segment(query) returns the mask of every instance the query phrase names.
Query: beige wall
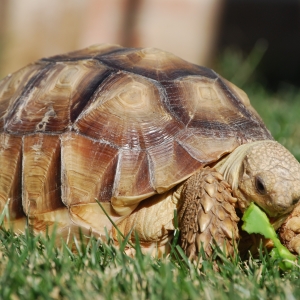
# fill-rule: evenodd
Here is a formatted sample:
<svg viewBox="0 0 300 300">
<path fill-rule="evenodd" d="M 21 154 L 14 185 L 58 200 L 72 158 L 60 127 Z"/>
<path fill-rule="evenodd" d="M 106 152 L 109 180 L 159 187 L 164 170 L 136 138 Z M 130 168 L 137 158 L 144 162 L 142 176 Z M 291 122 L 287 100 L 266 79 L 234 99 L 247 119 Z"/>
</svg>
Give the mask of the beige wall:
<svg viewBox="0 0 300 300">
<path fill-rule="evenodd" d="M 157 47 L 174 53 L 194 63 L 207 64 L 213 52 L 213 47 L 217 29 L 222 0 L 62 0 L 0 0 L 0 43 L 1 55 L 0 76 L 2 77 L 39 58 L 85 47 L 91 44 L 107 42 L 136 47 Z"/>
</svg>

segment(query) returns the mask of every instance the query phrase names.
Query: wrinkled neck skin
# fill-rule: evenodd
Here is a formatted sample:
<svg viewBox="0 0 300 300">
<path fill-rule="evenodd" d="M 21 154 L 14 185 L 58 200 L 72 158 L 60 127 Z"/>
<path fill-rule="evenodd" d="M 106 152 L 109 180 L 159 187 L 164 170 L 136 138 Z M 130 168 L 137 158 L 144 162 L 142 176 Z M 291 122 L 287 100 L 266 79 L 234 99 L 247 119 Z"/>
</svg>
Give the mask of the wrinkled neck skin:
<svg viewBox="0 0 300 300">
<path fill-rule="evenodd" d="M 251 202 L 254 202 L 262 208 L 267 214 L 272 224 L 275 229 L 279 228 L 287 217 L 286 213 L 274 215 L 261 206 L 261 203 L 257 203 L 257 201 L 245 193 L 240 187 L 242 183 L 244 170 L 244 161 L 251 148 L 255 145 L 259 145 L 260 143 L 264 143 L 264 141 L 259 141 L 242 145 L 237 148 L 230 154 L 217 163 L 215 167 L 223 176 L 225 180 L 229 183 L 232 189 L 233 196 L 237 198 L 237 202 L 238 206 L 242 213 L 244 212 Z"/>
</svg>

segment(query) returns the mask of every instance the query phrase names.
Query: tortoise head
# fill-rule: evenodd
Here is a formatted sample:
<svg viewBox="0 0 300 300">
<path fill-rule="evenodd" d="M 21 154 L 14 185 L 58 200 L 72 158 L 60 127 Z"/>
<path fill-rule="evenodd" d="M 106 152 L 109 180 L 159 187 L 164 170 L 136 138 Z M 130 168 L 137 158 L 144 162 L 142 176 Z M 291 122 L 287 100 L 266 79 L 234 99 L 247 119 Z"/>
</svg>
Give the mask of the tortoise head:
<svg viewBox="0 0 300 300">
<path fill-rule="evenodd" d="M 234 196 L 238 198 L 239 205 L 242 211 L 253 201 L 258 205 L 271 217 L 277 218 L 285 215 L 291 211 L 300 200 L 300 164 L 289 151 L 277 142 L 268 140 L 266 141 L 260 141 L 247 144 L 240 146 L 216 166 L 219 171 L 223 174 L 225 178 L 232 186 Z"/>
</svg>

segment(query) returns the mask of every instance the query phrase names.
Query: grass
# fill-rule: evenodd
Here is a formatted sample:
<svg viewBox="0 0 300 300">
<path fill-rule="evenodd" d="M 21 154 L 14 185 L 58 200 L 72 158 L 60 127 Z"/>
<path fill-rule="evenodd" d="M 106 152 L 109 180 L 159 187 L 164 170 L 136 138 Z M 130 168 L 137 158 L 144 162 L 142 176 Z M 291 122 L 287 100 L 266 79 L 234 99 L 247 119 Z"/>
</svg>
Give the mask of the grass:
<svg viewBox="0 0 300 300">
<path fill-rule="evenodd" d="M 58 248 L 54 243 L 54 236 L 46 237 L 35 237 L 28 234 L 17 236 L 8 231 L 0 230 L 0 299 L 152 299 L 300 299 L 299 279 L 300 271 L 298 267 L 288 272 L 279 271 L 278 264 L 270 261 L 268 255 L 260 253 L 259 257 L 242 261 L 238 255 L 229 261 L 217 249 L 212 259 L 203 259 L 200 270 L 189 262 L 179 247 L 174 246 L 173 256 L 162 259 L 155 259 L 142 255 L 137 244 L 137 254 L 134 259 L 126 255 L 122 250 L 125 245 L 121 245 L 121 250 L 116 249 L 110 239 L 107 245 L 92 237 L 87 245 L 83 245 L 78 241 L 74 242 L 75 252 L 71 251 L 68 245 L 63 244 Z M 298 130 L 300 106 L 300 92 L 293 87 L 284 86 L 274 93 L 269 92 L 261 85 L 251 79 L 255 73 L 251 66 L 257 64 L 257 58 L 264 45 L 259 45 L 256 55 L 249 56 L 248 61 L 238 55 L 226 54 L 218 71 L 225 77 L 241 86 L 248 94 L 253 105 L 262 117 L 275 138 L 289 149 L 300 161 L 300 131 Z M 237 68 L 242 65 L 242 74 L 248 74 L 240 77 Z M 219 272 L 215 271 L 217 265 Z"/>
<path fill-rule="evenodd" d="M 57 249 L 54 244 L 54 237 L 34 237 L 28 234 L 17 236 L 2 230 L 0 237 L 2 247 L 1 248 L 0 273 L 1 299 L 83 299 L 87 298 L 92 299 L 175 299 L 232 299 L 295 299 L 300 297 L 300 291 L 297 286 L 300 273 L 299 268 L 284 274 L 280 272 L 278 265 L 270 262 L 268 256 L 261 255 L 258 259 L 251 258 L 247 261 L 241 261 L 238 256 L 231 260 L 224 258 L 220 252 L 216 251 L 212 259 L 203 261 L 200 270 L 190 263 L 179 248 L 177 257 L 162 259 L 153 259 L 148 256 L 142 255 L 138 247 L 136 257 L 133 259 L 114 247 L 112 243 L 103 244 L 98 240 L 91 238 L 87 246 L 81 246 L 77 243 L 77 254 L 73 253 L 66 244 Z M 220 260 L 218 264 L 219 272 L 215 271 L 214 261 L 217 256 Z"/>
</svg>

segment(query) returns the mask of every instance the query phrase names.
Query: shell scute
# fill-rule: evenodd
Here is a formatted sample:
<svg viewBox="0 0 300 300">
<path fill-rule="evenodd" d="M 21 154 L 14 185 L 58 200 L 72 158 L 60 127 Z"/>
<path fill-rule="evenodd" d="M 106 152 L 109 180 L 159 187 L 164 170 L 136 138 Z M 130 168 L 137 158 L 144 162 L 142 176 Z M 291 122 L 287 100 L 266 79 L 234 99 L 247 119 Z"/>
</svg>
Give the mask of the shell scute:
<svg viewBox="0 0 300 300">
<path fill-rule="evenodd" d="M 242 140 L 248 140 L 262 136 L 266 136 L 266 138 L 271 138 L 271 134 L 267 134 L 266 129 L 260 118 L 257 118 L 255 114 L 250 111 L 235 93 L 234 95 L 229 88 L 219 79 L 212 79 L 200 76 L 187 76 L 168 83 L 165 87 L 171 111 L 173 111 L 177 119 L 183 122 L 188 128 L 200 130 L 202 135 L 217 136 L 222 136 L 226 137 L 233 136 L 239 137 Z"/>
<path fill-rule="evenodd" d="M 64 131 L 71 125 L 72 119 L 75 119 L 90 98 L 95 88 L 107 75 L 108 69 L 96 61 L 85 61 L 81 62 L 58 63 L 53 65 L 49 65 L 39 74 L 34 83 L 26 88 L 26 94 L 23 94 L 17 101 L 10 118 L 8 118 L 7 127 L 8 132 L 17 133 L 31 133 L 39 131 L 44 132 L 60 132 Z"/>
<path fill-rule="evenodd" d="M 122 51 L 100 56 L 97 58 L 110 66 L 120 70 L 126 70 L 143 76 L 149 78 L 160 81 L 174 80 L 176 78 L 188 75 L 198 75 L 202 73 L 211 77 L 217 76 L 211 70 L 197 66 L 182 59 L 168 52 L 153 48 L 146 48 L 144 49 L 125 49 Z"/>
<path fill-rule="evenodd" d="M 170 189 L 174 186 L 188 177 L 194 172 L 202 167 L 204 163 L 202 163 L 191 156 L 178 142 L 174 141 L 168 141 L 164 143 L 148 149 L 148 151 L 150 158 L 150 163 L 153 171 L 153 184 L 155 189 L 158 193 L 162 193 Z"/>
<path fill-rule="evenodd" d="M 40 134 L 29 135 L 24 137 L 23 142 L 23 193 L 22 195 L 23 207 L 26 214 L 34 215 L 51 211 L 64 207 L 61 198 L 60 163 L 61 158 L 60 153 L 60 140 L 58 135 L 46 135 L 39 133 Z"/>
<path fill-rule="evenodd" d="M 32 85 L 32 80 L 41 74 L 46 65 L 47 64 L 32 64 L 14 73 L 9 75 L 0 81 L 0 131 L 4 130 L 6 120 L 10 119 L 14 111 L 14 109 L 23 98 L 23 95 L 26 91 L 28 86 Z"/>
<path fill-rule="evenodd" d="M 118 157 L 118 149 L 115 148 L 106 143 L 99 142 L 73 132 L 63 133 L 61 137 L 62 151 L 62 200 L 67 206 L 85 203 L 94 203 L 96 198 L 104 202 L 110 200 L 112 196 L 114 180 L 116 172 Z"/>
<path fill-rule="evenodd" d="M 128 197 L 133 196 L 142 196 L 143 199 L 143 195 L 155 194 L 155 190 L 151 183 L 151 173 L 150 175 L 148 156 L 146 151 L 143 151 L 131 149 L 123 149 L 119 155 L 119 163 L 117 173 L 118 177 L 115 182 L 114 193 L 114 197 L 119 199 Z"/>
<path fill-rule="evenodd" d="M 190 155 L 199 161 L 204 165 L 208 164 L 217 160 L 224 155 L 232 151 L 241 144 L 240 143 L 235 135 L 230 136 L 228 135 L 220 136 L 207 134 L 207 131 L 203 130 L 192 129 L 188 129 L 181 132 L 176 136 L 176 140 L 182 145 Z"/>
<path fill-rule="evenodd" d="M 25 216 L 22 206 L 22 187 L 21 183 L 22 173 L 21 165 L 22 161 L 22 154 L 21 150 L 22 146 L 22 138 L 18 136 L 12 136 L 1 132 L 0 137 L 0 164 L 1 168 L 0 177 L 0 211 L 2 211 L 8 199 L 10 199 L 9 208 L 10 213 L 10 218 L 14 220 Z"/>
<path fill-rule="evenodd" d="M 100 86 L 98 91 L 94 94 L 94 98 L 89 107 L 83 111 L 73 126 L 81 133 L 96 139 L 103 139 L 119 147 L 130 149 L 146 149 L 160 144 L 166 140 L 171 140 L 173 137 L 183 126 L 165 110 L 161 98 L 162 96 L 158 86 L 152 82 L 142 77 L 137 75 L 120 72 L 110 77 L 104 84 Z"/>
</svg>

